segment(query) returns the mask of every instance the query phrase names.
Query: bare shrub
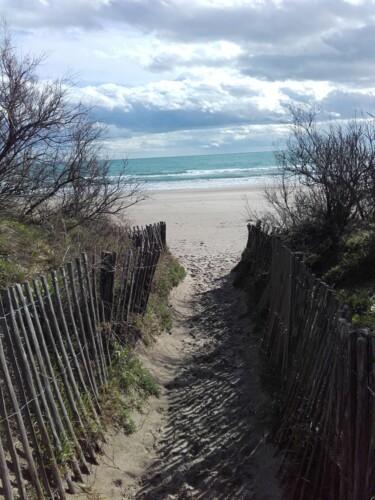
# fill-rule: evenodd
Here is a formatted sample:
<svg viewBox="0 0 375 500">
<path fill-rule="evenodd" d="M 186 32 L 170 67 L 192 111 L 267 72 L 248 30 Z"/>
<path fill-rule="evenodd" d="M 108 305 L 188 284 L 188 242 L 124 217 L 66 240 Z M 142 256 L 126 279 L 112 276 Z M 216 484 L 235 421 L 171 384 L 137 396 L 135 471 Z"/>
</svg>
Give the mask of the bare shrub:
<svg viewBox="0 0 375 500">
<path fill-rule="evenodd" d="M 375 123 L 371 117 L 356 119 L 345 122 L 331 122 L 324 124 L 317 122 L 317 112 L 310 108 L 298 108 L 290 107 L 291 117 L 290 132 L 286 142 L 286 148 L 275 153 L 282 175 L 277 185 L 266 189 L 265 195 L 271 210 L 268 216 L 272 222 L 295 239 L 296 247 L 309 247 L 318 245 L 328 237 L 334 245 L 345 232 L 349 231 L 361 221 L 374 220 L 375 184 Z"/>
<path fill-rule="evenodd" d="M 103 153 L 102 142 L 105 137 L 105 128 L 94 120 L 89 109 L 80 104 L 72 104 L 72 84 L 68 77 L 42 83 L 38 77 L 37 70 L 45 56 L 20 56 L 13 45 L 9 32 L 4 25 L 0 42 L 0 210 L 4 212 L 17 209 L 21 215 L 41 219 L 62 215 L 76 220 L 77 224 L 113 215 L 119 216 L 127 208 L 145 197 L 139 183 L 133 182 L 126 173 L 126 160 L 114 179 L 110 174 L 110 161 Z"/>
</svg>

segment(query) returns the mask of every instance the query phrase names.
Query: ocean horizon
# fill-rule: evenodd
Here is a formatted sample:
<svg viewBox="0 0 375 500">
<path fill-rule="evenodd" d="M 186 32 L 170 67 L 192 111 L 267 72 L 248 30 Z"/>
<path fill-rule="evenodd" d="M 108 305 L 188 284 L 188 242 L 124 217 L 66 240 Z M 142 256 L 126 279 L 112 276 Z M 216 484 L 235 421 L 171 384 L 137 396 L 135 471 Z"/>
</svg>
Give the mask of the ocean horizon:
<svg viewBox="0 0 375 500">
<path fill-rule="evenodd" d="M 137 159 L 127 159 L 127 174 L 144 184 L 146 189 L 153 190 L 222 188 L 229 187 L 245 187 L 263 184 L 280 172 L 276 164 L 275 155 L 273 151 L 224 154 L 168 157 Z M 111 165 L 111 175 L 115 176 L 124 160 L 112 160 Z"/>
</svg>

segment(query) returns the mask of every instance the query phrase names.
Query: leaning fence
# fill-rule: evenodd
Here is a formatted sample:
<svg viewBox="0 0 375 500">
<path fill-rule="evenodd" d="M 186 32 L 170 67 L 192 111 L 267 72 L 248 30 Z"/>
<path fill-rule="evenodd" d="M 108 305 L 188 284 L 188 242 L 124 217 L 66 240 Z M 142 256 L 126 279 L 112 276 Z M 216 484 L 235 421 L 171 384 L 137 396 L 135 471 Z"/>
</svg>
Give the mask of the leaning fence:
<svg viewBox="0 0 375 500">
<path fill-rule="evenodd" d="M 349 309 L 338 301 L 326 284 L 315 278 L 297 256 L 287 249 L 276 236 L 258 226 L 249 226 L 249 237 L 246 251 L 252 277 L 258 284 L 263 284 L 263 291 L 257 307 L 265 313 L 266 320 L 262 338 L 262 347 L 280 382 L 279 395 L 282 402 L 281 416 L 274 429 L 273 438 L 282 456 L 280 475 L 287 500 L 321 500 L 325 499 L 350 500 L 369 500 L 375 496 L 375 334 L 365 329 L 352 329 Z"/>
<path fill-rule="evenodd" d="M 66 498 L 66 492 L 75 493 L 75 481 L 82 481 L 82 473 L 90 473 L 89 463 L 97 463 L 97 445 L 95 432 L 101 412 L 98 398 L 107 381 L 111 362 L 111 348 L 115 342 L 128 343 L 129 329 L 135 317 L 145 312 L 158 259 L 165 248 L 165 222 L 140 228 L 133 228 L 129 236 L 134 243 L 123 256 L 112 252 L 102 252 L 100 260 L 85 254 L 50 274 L 30 283 L 18 284 L 5 290 L 0 299 L 0 475 L 2 485 L 0 496 L 8 500 L 15 498 Z"/>
</svg>

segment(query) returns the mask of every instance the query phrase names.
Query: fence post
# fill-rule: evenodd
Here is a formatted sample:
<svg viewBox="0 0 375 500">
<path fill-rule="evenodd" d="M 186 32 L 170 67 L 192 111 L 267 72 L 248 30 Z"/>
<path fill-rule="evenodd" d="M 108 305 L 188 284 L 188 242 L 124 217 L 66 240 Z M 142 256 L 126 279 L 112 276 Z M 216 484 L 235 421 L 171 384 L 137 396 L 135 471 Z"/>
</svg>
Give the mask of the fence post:
<svg viewBox="0 0 375 500">
<path fill-rule="evenodd" d="M 163 249 L 163 251 L 166 247 L 166 222 L 160 222 L 159 226 L 160 228 L 160 233 L 161 241 Z"/>
<path fill-rule="evenodd" d="M 115 252 L 111 252 L 103 251 L 101 255 L 100 282 L 100 297 L 103 304 L 104 310 L 104 320 L 107 322 L 112 322 L 113 309 L 114 301 L 114 292 L 115 270 L 117 255 Z"/>
</svg>

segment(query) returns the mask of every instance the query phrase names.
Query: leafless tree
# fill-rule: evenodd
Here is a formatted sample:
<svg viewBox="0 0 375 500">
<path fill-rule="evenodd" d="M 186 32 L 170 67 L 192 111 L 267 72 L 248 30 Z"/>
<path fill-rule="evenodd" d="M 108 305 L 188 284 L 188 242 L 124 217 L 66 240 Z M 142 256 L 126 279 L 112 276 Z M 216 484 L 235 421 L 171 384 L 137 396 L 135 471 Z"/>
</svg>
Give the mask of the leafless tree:
<svg viewBox="0 0 375 500">
<path fill-rule="evenodd" d="M 4 26 L 0 41 L 0 210 L 18 210 L 21 214 L 31 217 L 52 215 L 58 213 L 75 219 L 78 223 L 111 215 L 119 215 L 129 206 L 144 198 L 144 193 L 138 183 L 132 181 L 126 173 L 126 161 L 114 178 L 110 174 L 110 161 L 103 153 L 102 142 L 105 137 L 105 128 L 94 120 L 90 114 L 91 110 L 80 104 L 72 104 L 71 98 L 72 84 L 68 77 L 42 83 L 38 77 L 37 70 L 45 56 L 20 56 L 13 45 L 9 30 Z"/>
<path fill-rule="evenodd" d="M 314 237 L 317 230 L 330 235 L 331 239 L 336 240 L 346 231 L 358 221 L 373 219 L 375 204 L 375 123 L 372 117 L 363 117 L 345 122 L 318 123 L 318 114 L 310 108 L 295 108 L 290 108 L 291 116 L 290 133 L 286 142 L 286 148 L 276 153 L 277 161 L 281 171 L 280 181 L 277 186 L 266 190 L 266 197 L 272 209 L 274 221 L 284 229 L 290 232 L 306 231 L 307 228 L 313 229 Z"/>
</svg>

